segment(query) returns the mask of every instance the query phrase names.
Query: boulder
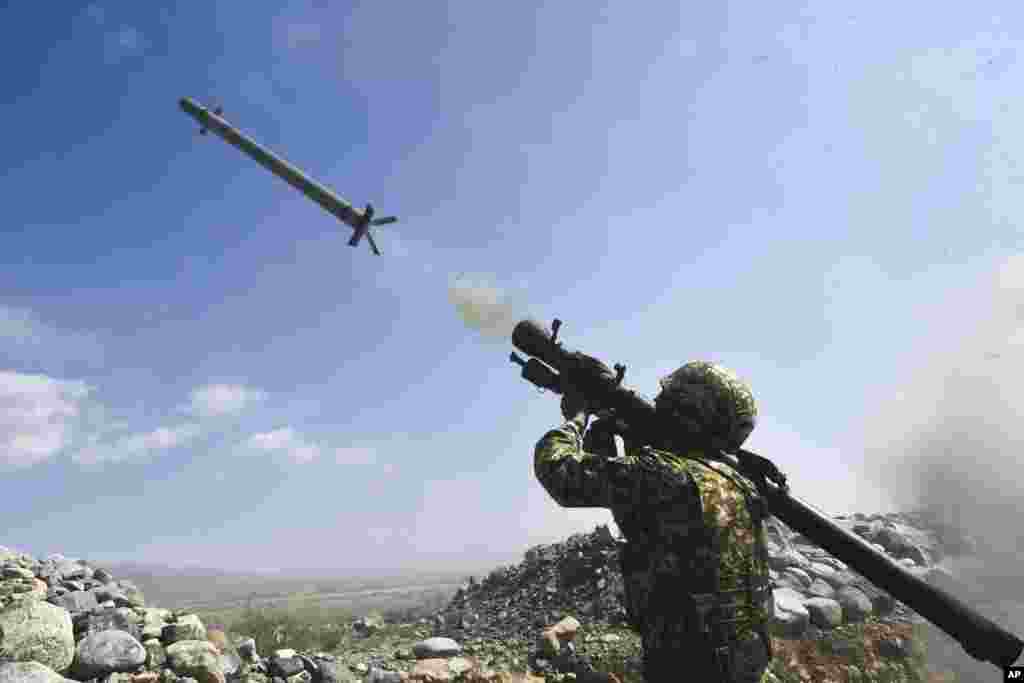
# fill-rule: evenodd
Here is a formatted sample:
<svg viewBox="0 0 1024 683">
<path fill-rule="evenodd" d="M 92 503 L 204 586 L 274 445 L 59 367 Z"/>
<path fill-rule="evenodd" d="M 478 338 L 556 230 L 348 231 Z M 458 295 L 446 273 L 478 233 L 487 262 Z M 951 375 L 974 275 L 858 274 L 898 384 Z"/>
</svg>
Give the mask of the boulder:
<svg viewBox="0 0 1024 683">
<path fill-rule="evenodd" d="M 413 656 L 417 659 L 424 659 L 441 658 L 455 656 L 461 654 L 462 650 L 461 646 L 453 639 L 441 637 L 432 637 L 414 644 L 412 648 Z"/>
<path fill-rule="evenodd" d="M 52 669 L 36 661 L 0 661 L 0 683 L 76 683 L 62 676 Z"/>
<path fill-rule="evenodd" d="M 550 656 L 554 656 L 560 652 L 564 643 L 573 641 L 581 624 L 573 616 L 566 616 L 554 625 L 544 629 L 539 640 L 538 645 L 542 652 Z"/>
<path fill-rule="evenodd" d="M 147 668 L 157 670 L 161 668 L 167 661 L 166 653 L 161 643 L 155 639 L 150 639 L 143 642 L 143 646 L 147 652 L 147 656 L 145 664 Z"/>
<path fill-rule="evenodd" d="M 783 576 L 787 577 L 791 577 L 797 581 L 803 588 L 809 587 L 812 582 L 811 576 L 805 571 L 797 567 L 787 567 L 783 573 Z"/>
<path fill-rule="evenodd" d="M 169 624 L 163 627 L 161 637 L 165 644 L 169 644 L 181 641 L 202 640 L 206 640 L 206 629 L 197 615 L 191 614 L 177 617 L 175 623 Z"/>
<path fill-rule="evenodd" d="M 81 637 L 107 630 L 120 630 L 128 633 L 137 640 L 142 640 L 142 632 L 138 625 L 138 619 L 132 610 L 125 608 L 117 608 L 96 613 L 90 613 L 83 619 L 76 622 L 76 634 Z"/>
<path fill-rule="evenodd" d="M 346 668 L 337 662 L 331 661 L 321 661 L 319 666 L 322 683 L 357 683 L 356 677 Z"/>
<path fill-rule="evenodd" d="M 268 672 L 273 676 L 287 679 L 305 669 L 303 662 L 299 658 L 294 656 L 286 657 L 281 657 L 276 654 L 267 659 Z"/>
<path fill-rule="evenodd" d="M 862 621 L 871 614 L 872 608 L 872 602 L 862 591 L 855 587 L 851 586 L 846 586 L 837 592 L 835 598 L 842 608 L 844 618 L 848 622 L 858 622 Z"/>
<path fill-rule="evenodd" d="M 843 613 L 840 604 L 834 600 L 826 598 L 811 598 L 804 601 L 804 606 L 809 614 L 811 623 L 823 629 L 832 629 L 841 624 Z"/>
<path fill-rule="evenodd" d="M 75 645 L 72 621 L 67 611 L 48 603 L 39 601 L 26 601 L 12 604 L 0 611 L 0 657 L 5 657 L 18 661 L 35 661 L 56 672 L 65 672 L 73 662 L 75 654 Z"/>
<path fill-rule="evenodd" d="M 166 649 L 167 657 L 172 669 L 180 676 L 187 676 L 192 677 L 199 683 L 227 683 L 215 646 L 205 640 L 181 640 L 170 644 Z"/>
<path fill-rule="evenodd" d="M 239 655 L 246 661 L 255 661 L 258 657 L 256 650 L 256 644 L 254 638 L 245 638 L 239 642 L 237 647 Z"/>
<path fill-rule="evenodd" d="M 53 603 L 71 613 L 85 612 L 98 608 L 98 602 L 95 594 L 91 591 L 86 591 L 85 590 L 68 592 L 58 597 Z"/>
<path fill-rule="evenodd" d="M 815 597 L 832 598 L 835 594 L 835 590 L 825 581 L 817 577 L 806 590 L 809 595 Z"/>
<path fill-rule="evenodd" d="M 73 666 L 76 678 L 84 680 L 96 677 L 102 677 L 110 673 L 133 671 L 145 663 L 148 651 L 134 638 L 128 633 L 118 630 L 107 630 L 91 634 L 79 641 Z"/>
<path fill-rule="evenodd" d="M 783 637 L 796 638 L 801 637 L 809 624 L 809 611 L 804 607 L 802 595 L 795 590 L 782 588 L 773 591 L 774 613 L 772 620 L 772 630 Z"/>
</svg>

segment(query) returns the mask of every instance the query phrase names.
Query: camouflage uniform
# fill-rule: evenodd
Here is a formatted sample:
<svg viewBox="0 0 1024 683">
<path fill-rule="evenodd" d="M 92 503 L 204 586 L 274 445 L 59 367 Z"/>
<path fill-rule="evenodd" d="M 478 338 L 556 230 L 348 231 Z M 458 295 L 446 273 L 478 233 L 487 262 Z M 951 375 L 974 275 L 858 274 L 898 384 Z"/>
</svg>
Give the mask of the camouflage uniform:
<svg viewBox="0 0 1024 683">
<path fill-rule="evenodd" d="M 617 455 L 611 438 L 591 438 L 595 430 L 584 435 L 585 423 L 572 420 L 544 435 L 535 448 L 535 474 L 551 496 L 563 507 L 608 507 L 626 539 L 621 555 L 629 621 L 643 635 L 644 677 L 650 683 L 679 680 L 754 682 L 761 680 L 771 657 L 766 627 L 772 605 L 760 505 L 754 485 L 724 464 L 707 462 L 703 448 L 679 446 L 677 453 L 626 446 L 624 457 Z M 751 429 L 755 412 L 749 391 L 716 406 L 715 393 L 689 391 L 696 400 L 679 402 L 665 401 L 684 378 L 719 368 L 705 364 L 689 364 L 663 380 L 658 409 L 705 414 L 703 424 L 724 420 L 729 423 L 717 433 L 728 438 L 731 425 L 737 424 L 736 406 L 746 406 Z M 727 374 L 711 378 L 721 383 L 722 379 L 739 382 Z M 741 426 L 738 440 L 745 439 L 750 430 Z"/>
</svg>

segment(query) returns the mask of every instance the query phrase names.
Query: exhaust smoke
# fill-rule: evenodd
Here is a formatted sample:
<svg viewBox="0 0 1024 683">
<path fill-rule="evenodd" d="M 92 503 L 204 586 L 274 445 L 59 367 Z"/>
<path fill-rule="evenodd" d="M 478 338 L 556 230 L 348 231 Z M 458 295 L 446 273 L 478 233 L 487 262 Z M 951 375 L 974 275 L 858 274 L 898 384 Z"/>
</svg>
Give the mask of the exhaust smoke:
<svg viewBox="0 0 1024 683">
<path fill-rule="evenodd" d="M 868 427 L 868 457 L 873 460 L 877 481 L 899 508 L 930 511 L 938 523 L 962 531 L 975 540 L 976 549 L 968 556 L 946 558 L 942 563 L 964 586 L 949 591 L 1019 637 L 1024 636 L 1024 458 L 1021 447 L 1024 430 L 1024 254 L 1005 261 L 993 282 L 982 288 L 980 297 L 966 297 L 961 306 L 947 308 L 945 322 L 959 339 L 957 346 L 928 360 L 921 373 L 880 410 L 878 421 Z M 998 675 L 991 666 L 972 659 L 951 638 L 929 624 L 921 629 L 933 671 L 954 671 L 960 683 L 991 681 Z"/>
<path fill-rule="evenodd" d="M 515 301 L 509 290 L 499 287 L 482 276 L 469 276 L 462 274 L 454 279 L 449 287 L 449 298 L 466 326 L 489 338 L 508 341 L 517 322 L 525 316 L 523 312 L 524 307 Z"/>
</svg>

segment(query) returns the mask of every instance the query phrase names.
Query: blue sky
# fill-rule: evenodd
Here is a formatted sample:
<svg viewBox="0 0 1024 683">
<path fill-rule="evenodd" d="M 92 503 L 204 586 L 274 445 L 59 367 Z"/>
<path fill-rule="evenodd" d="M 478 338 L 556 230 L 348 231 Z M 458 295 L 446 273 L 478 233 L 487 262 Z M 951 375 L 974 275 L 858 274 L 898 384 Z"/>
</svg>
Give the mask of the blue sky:
<svg viewBox="0 0 1024 683">
<path fill-rule="evenodd" d="M 452 281 L 480 303 L 495 295 L 517 314 L 563 319 L 566 343 L 629 367 L 626 383 L 651 397 L 658 378 L 691 358 L 715 359 L 749 379 L 762 415 L 748 446 L 778 461 L 800 496 L 831 513 L 891 509 L 916 495 L 887 474 L 916 414 L 924 430 L 952 366 L 997 378 L 1011 376 L 1021 266 L 1020 252 L 1020 10 L 1010 3 L 983 2 L 942 12 L 923 2 L 842 9 L 834 3 L 720 3 L 697 10 L 659 2 L 640 13 L 629 3 L 451 3 L 283 3 L 280 10 L 228 1 L 157 9 L 138 3 L 85 3 L 58 14 L 22 3 L 0 9 L 5 85 L 4 226 L 0 232 L 0 443 L 2 544 L 30 552 L 240 569 L 461 568 L 513 561 L 527 548 L 611 519 L 606 510 L 560 510 L 532 477 L 532 446 L 559 418 L 558 401 L 526 387 L 508 361 L 509 341 L 468 328 L 452 303 Z M 176 103 L 183 95 L 224 107 L 226 119 L 358 205 L 368 201 L 402 221 L 377 232 L 384 257 L 345 245 L 351 231 L 212 134 L 202 139 Z M 967 405 L 1012 400 L 989 386 Z"/>
</svg>

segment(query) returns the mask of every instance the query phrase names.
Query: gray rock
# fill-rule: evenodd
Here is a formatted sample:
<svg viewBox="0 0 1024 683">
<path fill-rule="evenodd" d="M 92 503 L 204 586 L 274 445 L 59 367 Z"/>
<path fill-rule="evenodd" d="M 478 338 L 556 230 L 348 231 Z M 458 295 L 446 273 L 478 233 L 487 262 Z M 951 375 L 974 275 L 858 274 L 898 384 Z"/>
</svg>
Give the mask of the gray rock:
<svg viewBox="0 0 1024 683">
<path fill-rule="evenodd" d="M 235 654 L 231 652 L 220 653 L 219 658 L 222 670 L 226 677 L 233 677 L 237 675 L 243 666 L 241 659 Z"/>
<path fill-rule="evenodd" d="M 255 660 L 258 656 L 256 650 L 256 644 L 254 638 L 246 638 L 238 644 L 237 649 L 241 657 L 249 661 Z"/>
<path fill-rule="evenodd" d="M 65 561 L 56 565 L 56 572 L 62 580 L 69 580 L 91 578 L 91 572 L 88 567 L 77 562 Z"/>
<path fill-rule="evenodd" d="M 158 670 L 166 663 L 167 659 L 165 650 L 159 640 L 154 639 L 150 639 L 143 642 L 143 645 L 147 652 L 146 667 L 152 670 Z"/>
<path fill-rule="evenodd" d="M 803 605 L 803 598 L 796 590 L 782 588 L 773 591 L 774 609 L 774 615 L 772 619 L 773 630 L 781 636 L 797 638 L 802 636 L 809 623 L 809 612 Z"/>
<path fill-rule="evenodd" d="M 223 675 L 217 650 L 212 644 L 206 641 L 194 640 L 185 640 L 175 642 L 166 648 L 167 657 L 172 669 L 181 676 L 190 676 L 203 683 L 219 683 L 223 681 Z"/>
<path fill-rule="evenodd" d="M 267 664 L 268 672 L 273 676 L 283 678 L 287 678 L 296 674 L 304 670 L 304 665 L 302 661 L 296 657 L 278 657 L 276 654 L 268 659 Z"/>
<path fill-rule="evenodd" d="M 834 590 L 838 590 L 846 586 L 854 583 L 858 580 L 858 576 L 853 572 L 849 570 L 838 570 L 831 578 L 827 580 Z"/>
<path fill-rule="evenodd" d="M 162 608 L 150 607 L 136 608 L 141 612 L 141 616 L 145 622 L 160 623 L 167 622 L 172 616 L 172 610 Z"/>
<path fill-rule="evenodd" d="M 103 676 L 110 673 L 134 671 L 145 663 L 148 651 L 134 638 L 128 633 L 118 630 L 108 630 L 90 634 L 78 642 L 73 668 L 77 678 L 85 679 Z"/>
<path fill-rule="evenodd" d="M 103 584 L 109 583 L 114 580 L 112 575 L 106 570 L 101 568 L 96 568 L 93 573 L 93 578 L 97 581 Z"/>
<path fill-rule="evenodd" d="M 72 591 L 62 595 L 57 598 L 57 605 L 72 613 L 89 611 L 98 607 L 98 602 L 94 593 L 90 591 Z"/>
<path fill-rule="evenodd" d="M 814 597 L 832 598 L 835 594 L 835 590 L 825 581 L 817 577 L 806 590 L 808 594 Z"/>
<path fill-rule="evenodd" d="M 108 601 L 113 601 L 118 607 L 130 607 L 131 605 L 123 591 L 117 586 L 113 584 L 105 584 L 96 588 L 92 591 L 96 597 L 97 601 L 103 602 Z"/>
<path fill-rule="evenodd" d="M 132 610 L 125 608 L 105 609 L 99 614 L 89 614 L 82 620 L 76 624 L 76 633 L 81 637 L 108 630 L 119 630 L 128 633 L 137 640 L 142 640 L 142 634 L 138 624 L 138 619 Z"/>
<path fill-rule="evenodd" d="M 205 640 L 206 636 L 206 629 L 197 615 L 191 614 L 178 617 L 175 623 L 164 626 L 162 630 L 161 639 L 165 644 L 191 640 L 198 641 Z"/>
<path fill-rule="evenodd" d="M 396 671 L 391 671 L 376 667 L 371 667 L 365 678 L 365 683 L 402 683 L 402 678 L 400 673 Z"/>
<path fill-rule="evenodd" d="M 131 606 L 136 607 L 144 607 L 144 596 L 140 589 L 132 583 L 128 581 L 121 580 L 114 583 L 119 587 Z"/>
<path fill-rule="evenodd" d="M 782 570 L 788 567 L 794 567 L 805 568 L 809 566 L 810 562 L 802 553 L 795 549 L 785 551 L 778 555 L 768 555 L 769 566 L 773 569 Z"/>
<path fill-rule="evenodd" d="M 312 679 L 310 673 L 304 670 L 290 676 L 285 679 L 287 683 L 311 683 Z"/>
<path fill-rule="evenodd" d="M 459 655 L 462 651 L 461 647 L 457 642 L 452 639 L 443 637 L 432 637 L 414 644 L 412 648 L 413 654 L 417 659 L 435 658 L 442 657 L 450 657 Z"/>
<path fill-rule="evenodd" d="M 923 566 L 928 566 L 932 563 L 928 553 L 921 546 L 913 544 L 909 544 L 901 556 L 912 560 L 917 564 Z"/>
<path fill-rule="evenodd" d="M 20 661 L 35 661 L 57 672 L 65 672 L 74 660 L 75 648 L 72 621 L 67 611 L 46 602 L 29 601 L 15 603 L 0 611 L 0 656 Z"/>
<path fill-rule="evenodd" d="M 872 612 L 872 602 L 863 592 L 852 586 L 846 586 L 838 591 L 835 598 L 842 608 L 845 620 L 849 622 L 859 622 L 864 620 Z"/>
<path fill-rule="evenodd" d="M 812 582 L 812 579 L 808 573 L 798 567 L 788 567 L 783 573 L 783 575 L 793 577 L 805 588 L 810 586 Z"/>
<path fill-rule="evenodd" d="M 26 568 L 18 566 L 4 566 L 0 575 L 5 579 L 18 579 L 20 578 L 30 580 L 30 581 L 35 578 L 34 572 Z"/>
<path fill-rule="evenodd" d="M 812 577 L 812 579 L 816 577 L 824 580 L 827 582 L 835 576 L 837 572 L 834 568 L 821 562 L 812 562 L 809 568 L 809 573 Z"/>
<path fill-rule="evenodd" d="M 36 661 L 13 661 L 9 662 L 0 662 L 0 683 L 75 683 L 48 667 Z"/>
<path fill-rule="evenodd" d="M 887 637 L 880 640 L 878 644 L 878 651 L 880 656 L 891 659 L 902 659 L 910 657 L 911 653 L 910 643 L 900 638 L 891 638 Z"/>
<path fill-rule="evenodd" d="M 834 600 L 826 598 L 811 598 L 804 601 L 804 606 L 808 612 L 812 623 L 822 628 L 827 629 L 834 628 L 842 623 L 842 619 L 843 613 L 840 604 Z"/>
</svg>

